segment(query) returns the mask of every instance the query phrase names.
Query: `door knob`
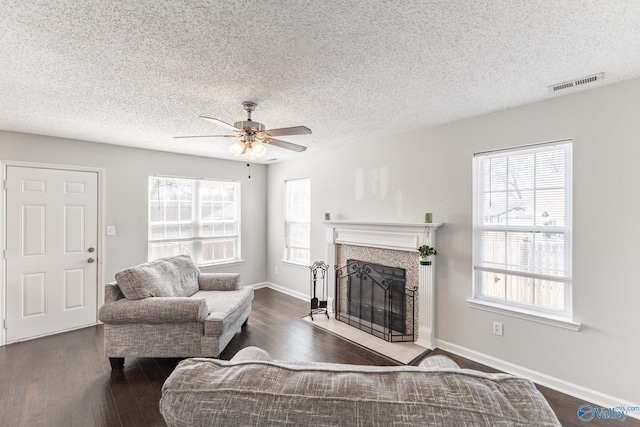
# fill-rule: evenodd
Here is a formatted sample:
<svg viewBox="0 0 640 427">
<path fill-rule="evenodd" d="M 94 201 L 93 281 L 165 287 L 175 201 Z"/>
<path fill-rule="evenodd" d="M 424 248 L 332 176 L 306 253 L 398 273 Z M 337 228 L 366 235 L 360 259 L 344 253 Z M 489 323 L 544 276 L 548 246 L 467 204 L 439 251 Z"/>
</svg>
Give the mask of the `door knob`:
<svg viewBox="0 0 640 427">
<path fill-rule="evenodd" d="M 88 261 L 88 263 L 93 263 L 95 261 L 94 258 L 89 258 Z"/>
</svg>

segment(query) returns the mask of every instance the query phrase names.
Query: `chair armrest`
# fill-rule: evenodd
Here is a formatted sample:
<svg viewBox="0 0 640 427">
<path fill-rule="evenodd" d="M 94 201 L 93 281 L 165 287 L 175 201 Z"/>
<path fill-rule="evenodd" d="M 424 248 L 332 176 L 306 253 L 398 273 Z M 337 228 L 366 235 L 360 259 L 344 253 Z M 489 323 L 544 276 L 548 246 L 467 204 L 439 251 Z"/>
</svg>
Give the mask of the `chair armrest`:
<svg viewBox="0 0 640 427">
<path fill-rule="evenodd" d="M 125 298 L 110 302 L 106 302 L 99 310 L 99 319 L 106 324 L 133 324 L 137 323 L 150 324 L 183 323 L 203 322 L 208 314 L 208 308 L 205 300 L 185 297 L 150 297 L 145 299 L 131 300 Z"/>
<path fill-rule="evenodd" d="M 272 357 L 264 350 L 258 347 L 253 346 L 249 346 L 242 349 L 236 353 L 230 361 L 232 362 L 249 361 L 273 361 Z"/>
<path fill-rule="evenodd" d="M 460 368 L 458 364 L 448 357 L 443 355 L 432 355 L 434 356 L 429 356 L 424 359 L 420 362 L 418 366 L 425 368 L 435 368 L 456 369 Z"/>
<path fill-rule="evenodd" d="M 231 291 L 240 289 L 239 282 L 239 273 L 200 273 L 198 277 L 198 282 L 200 290 L 211 291 Z"/>
<path fill-rule="evenodd" d="M 112 282 L 105 285 L 105 302 L 115 301 L 124 298 L 124 296 L 116 282 Z"/>
</svg>

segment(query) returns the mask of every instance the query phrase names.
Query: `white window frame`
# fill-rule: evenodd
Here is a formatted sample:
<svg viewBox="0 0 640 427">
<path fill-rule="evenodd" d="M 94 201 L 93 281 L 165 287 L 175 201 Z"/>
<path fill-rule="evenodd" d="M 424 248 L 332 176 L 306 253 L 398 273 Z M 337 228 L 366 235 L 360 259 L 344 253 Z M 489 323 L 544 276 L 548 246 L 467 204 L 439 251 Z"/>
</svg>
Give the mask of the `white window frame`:
<svg viewBox="0 0 640 427">
<path fill-rule="evenodd" d="M 152 257 L 152 248 L 153 244 L 170 244 L 175 243 L 179 245 L 183 243 L 191 246 L 191 251 L 183 247 L 179 247 L 179 254 L 189 254 L 196 265 L 203 266 L 218 265 L 239 262 L 241 261 L 241 197 L 239 181 L 231 180 L 207 179 L 154 175 L 150 175 L 148 181 L 148 261 L 156 259 L 162 256 Z M 180 180 L 192 182 L 191 219 L 180 221 L 152 221 L 151 208 L 152 210 L 151 187 L 153 179 L 164 180 Z M 201 186 L 206 182 L 233 184 L 235 195 L 235 219 L 210 220 L 201 218 L 201 208 L 203 203 Z M 152 238 L 152 227 L 159 225 L 176 225 L 174 224 L 191 225 L 193 232 L 191 237 Z M 226 242 L 232 245 L 233 250 L 230 256 L 224 256 L 216 260 L 203 260 L 203 243 L 221 243 Z M 202 231 L 206 225 L 223 224 L 231 224 L 234 232 L 216 236 L 207 235 Z"/>
<path fill-rule="evenodd" d="M 576 330 L 580 325 L 572 321 L 572 181 L 572 140 L 563 140 L 546 143 L 474 154 L 473 172 L 473 298 L 469 301 L 473 307 L 537 321 Z M 560 226 L 544 224 L 524 225 L 498 225 L 486 224 L 483 218 L 484 192 L 483 178 L 480 163 L 483 159 L 515 156 L 527 153 L 557 150 L 559 148 L 565 149 L 565 176 L 564 199 L 565 207 L 564 225 Z M 563 236 L 564 254 L 563 274 L 544 274 L 539 272 L 516 270 L 505 267 L 482 265 L 480 256 L 483 240 L 483 235 L 485 231 L 544 233 L 552 232 Z M 516 302 L 512 300 L 485 295 L 482 291 L 482 275 L 486 272 L 500 273 L 508 276 L 560 282 L 564 284 L 564 308 L 556 309 L 533 303 Z M 541 188 L 534 186 L 535 194 Z"/>
<path fill-rule="evenodd" d="M 285 180 L 285 234 L 284 261 L 294 264 L 306 266 L 310 265 L 310 261 L 311 257 L 310 252 L 310 215 L 311 193 L 311 185 L 310 178 L 303 178 L 299 179 Z M 308 199 L 309 209 L 309 215 L 304 218 L 296 218 L 292 219 L 291 214 L 293 209 L 291 197 L 292 185 L 306 182 L 308 186 L 309 200 Z M 306 245 L 297 242 L 291 243 L 292 228 L 292 224 L 307 224 L 309 231 L 309 235 L 307 240 L 308 244 Z M 309 258 L 296 257 L 294 254 L 298 252 L 306 253 Z"/>
</svg>

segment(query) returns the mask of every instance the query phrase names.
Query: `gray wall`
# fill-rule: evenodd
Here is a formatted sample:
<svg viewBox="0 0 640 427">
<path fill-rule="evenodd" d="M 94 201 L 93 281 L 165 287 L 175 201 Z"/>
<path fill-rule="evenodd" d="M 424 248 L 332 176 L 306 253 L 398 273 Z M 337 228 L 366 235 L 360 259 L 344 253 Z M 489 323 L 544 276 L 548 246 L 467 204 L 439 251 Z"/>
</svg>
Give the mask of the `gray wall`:
<svg viewBox="0 0 640 427">
<path fill-rule="evenodd" d="M 308 293 L 308 271 L 282 263 L 283 240 L 283 180 L 310 176 L 312 189 L 312 260 L 326 260 L 325 231 L 322 221 L 324 212 L 331 212 L 334 219 L 422 222 L 424 212 L 431 212 L 445 225 L 438 230 L 436 266 L 436 336 L 440 342 L 486 359 L 493 359 L 534 371 L 538 374 L 632 402 L 640 403 L 640 372 L 638 368 L 640 315 L 637 306 L 640 299 L 640 289 L 635 265 L 640 257 L 640 229 L 637 218 L 640 202 L 636 187 L 640 180 L 640 119 L 640 80 L 633 80 L 457 122 L 381 141 L 375 141 L 375 127 L 367 130 L 372 140 L 365 146 L 351 146 L 269 166 L 268 281 L 299 293 Z M 472 157 L 475 152 L 561 139 L 572 138 L 574 142 L 574 175 L 573 296 L 575 320 L 582 323 L 581 331 L 576 332 L 470 308 L 466 300 L 472 296 Z M 492 335 L 492 321 L 504 322 L 504 337 Z"/>
<path fill-rule="evenodd" d="M 243 286 L 267 280 L 301 295 L 308 292 L 308 269 L 282 263 L 284 241 L 283 200 L 284 180 L 309 176 L 312 181 L 312 260 L 325 259 L 325 229 L 321 222 L 325 211 L 340 219 L 420 222 L 428 210 L 446 224 L 438 231 L 436 270 L 436 338 L 476 354 L 518 365 L 551 377 L 640 404 L 640 373 L 636 361 L 640 348 L 638 335 L 640 290 L 634 266 L 639 257 L 640 228 L 636 220 L 640 199 L 634 185 L 640 181 L 640 120 L 640 80 L 633 80 L 429 129 L 377 142 L 374 130 L 370 131 L 371 141 L 365 146 L 339 149 L 269 166 L 252 165 L 252 180 L 247 179 L 246 166 L 241 162 L 232 162 L 0 131 L 0 160 L 7 160 L 105 168 L 104 225 L 116 225 L 118 236 L 104 237 L 106 250 L 101 256 L 107 281 L 120 269 L 147 260 L 147 176 L 151 173 L 241 180 L 242 192 L 242 232 L 243 264 L 217 270 L 241 272 Z M 474 152 L 565 138 L 574 139 L 574 247 L 573 262 L 575 319 L 583 324 L 578 333 L 473 309 L 464 301 L 471 297 L 471 161 Z M 505 337 L 492 336 L 491 325 L 494 320 L 504 322 Z"/>
<path fill-rule="evenodd" d="M 176 176 L 239 180 L 241 184 L 242 257 L 245 263 L 234 265 L 206 268 L 202 271 L 240 272 L 242 286 L 265 282 L 266 218 L 264 214 L 266 203 L 266 165 L 251 165 L 251 179 L 247 179 L 247 168 L 245 163 L 129 148 L 112 145 L 34 135 L 0 131 L 0 161 L 15 161 L 99 168 L 104 168 L 105 185 L 103 225 L 115 225 L 117 236 L 106 236 L 104 226 L 99 237 L 105 241 L 105 252 L 99 255 L 106 282 L 112 281 L 116 272 L 147 260 L 148 176 L 152 174 Z"/>
</svg>

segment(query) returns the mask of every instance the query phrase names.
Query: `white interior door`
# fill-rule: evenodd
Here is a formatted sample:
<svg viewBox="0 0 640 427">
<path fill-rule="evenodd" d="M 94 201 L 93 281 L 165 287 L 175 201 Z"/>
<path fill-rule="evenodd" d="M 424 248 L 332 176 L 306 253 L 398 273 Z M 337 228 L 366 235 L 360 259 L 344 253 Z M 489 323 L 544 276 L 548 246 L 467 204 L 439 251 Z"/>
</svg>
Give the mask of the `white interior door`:
<svg viewBox="0 0 640 427">
<path fill-rule="evenodd" d="M 6 331 L 7 343 L 72 329 L 96 323 L 97 293 L 97 173 L 91 172 L 7 166 L 6 219 Z"/>
</svg>

